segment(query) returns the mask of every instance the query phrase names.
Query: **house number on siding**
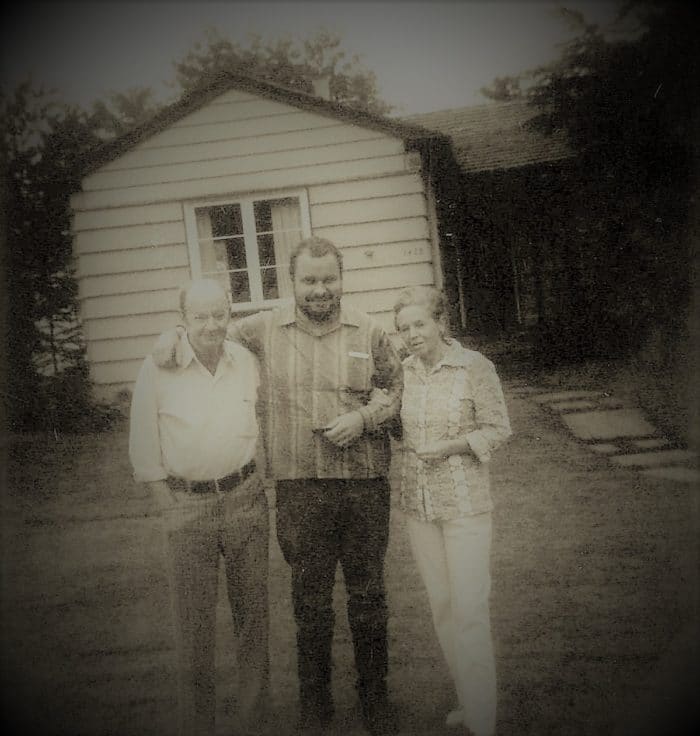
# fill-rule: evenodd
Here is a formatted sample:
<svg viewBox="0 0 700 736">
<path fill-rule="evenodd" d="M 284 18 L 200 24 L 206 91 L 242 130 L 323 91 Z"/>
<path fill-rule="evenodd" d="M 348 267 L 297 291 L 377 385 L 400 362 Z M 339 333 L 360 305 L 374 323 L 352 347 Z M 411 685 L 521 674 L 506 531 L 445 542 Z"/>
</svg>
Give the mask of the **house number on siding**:
<svg viewBox="0 0 700 736">
<path fill-rule="evenodd" d="M 421 245 L 416 246 L 408 246 L 403 248 L 402 251 L 403 256 L 407 257 L 416 256 L 425 256 L 425 247 Z"/>
</svg>

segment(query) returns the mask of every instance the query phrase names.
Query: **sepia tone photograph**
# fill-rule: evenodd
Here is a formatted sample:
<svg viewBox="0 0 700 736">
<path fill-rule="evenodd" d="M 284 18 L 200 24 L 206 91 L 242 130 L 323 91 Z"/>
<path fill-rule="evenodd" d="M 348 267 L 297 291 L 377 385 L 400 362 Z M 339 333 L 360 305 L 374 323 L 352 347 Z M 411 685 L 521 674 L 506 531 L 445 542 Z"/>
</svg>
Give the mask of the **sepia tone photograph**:
<svg viewBox="0 0 700 736">
<path fill-rule="evenodd" d="M 2 724 L 12 732 L 48 736 L 672 736 L 697 733 L 700 647 L 700 467 L 698 246 L 700 241 L 700 29 L 690 4 L 657 0 L 203 2 L 30 2 L 3 10 L 0 50 L 2 309 L 1 603 Z"/>
</svg>

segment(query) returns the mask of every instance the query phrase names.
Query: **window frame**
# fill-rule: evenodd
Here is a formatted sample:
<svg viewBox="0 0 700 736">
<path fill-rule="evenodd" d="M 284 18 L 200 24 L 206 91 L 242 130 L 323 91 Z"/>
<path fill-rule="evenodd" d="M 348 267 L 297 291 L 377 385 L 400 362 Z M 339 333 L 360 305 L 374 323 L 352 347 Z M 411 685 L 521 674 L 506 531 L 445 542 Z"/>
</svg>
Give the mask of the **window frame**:
<svg viewBox="0 0 700 736">
<path fill-rule="evenodd" d="M 239 205 L 243 224 L 243 239 L 245 246 L 247 268 L 251 297 L 256 293 L 262 294 L 262 279 L 254 215 L 254 202 L 265 200 L 272 200 L 297 197 L 299 203 L 302 240 L 311 236 L 311 227 L 308 194 L 305 188 L 257 192 L 194 200 L 183 203 L 185 226 L 191 278 L 196 279 L 203 277 L 195 210 L 199 208 L 227 205 Z M 263 298 L 246 302 L 230 302 L 231 313 L 256 311 L 264 309 L 270 309 L 288 302 L 288 298 L 267 299 Z"/>
</svg>

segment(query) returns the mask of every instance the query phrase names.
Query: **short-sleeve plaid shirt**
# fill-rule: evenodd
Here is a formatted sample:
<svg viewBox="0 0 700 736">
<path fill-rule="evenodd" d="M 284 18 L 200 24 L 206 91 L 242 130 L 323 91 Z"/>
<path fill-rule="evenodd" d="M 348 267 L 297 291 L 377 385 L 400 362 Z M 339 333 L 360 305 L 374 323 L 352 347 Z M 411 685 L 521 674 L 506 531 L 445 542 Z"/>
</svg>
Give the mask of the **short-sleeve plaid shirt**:
<svg viewBox="0 0 700 736">
<path fill-rule="evenodd" d="M 229 327 L 229 338 L 239 341 L 260 358 L 262 379 L 261 387 L 264 409 L 262 414 L 268 470 L 275 480 L 310 478 L 369 478 L 387 476 L 390 456 L 388 436 L 381 425 L 397 414 L 400 408 L 403 372 L 400 360 L 385 331 L 367 315 L 343 305 L 337 323 L 331 326 L 318 325 L 310 321 L 292 304 L 239 319 Z M 319 430 L 336 416 L 354 410 L 361 412 L 365 425 L 365 433 L 356 441 L 343 450 L 325 439 Z"/>
</svg>

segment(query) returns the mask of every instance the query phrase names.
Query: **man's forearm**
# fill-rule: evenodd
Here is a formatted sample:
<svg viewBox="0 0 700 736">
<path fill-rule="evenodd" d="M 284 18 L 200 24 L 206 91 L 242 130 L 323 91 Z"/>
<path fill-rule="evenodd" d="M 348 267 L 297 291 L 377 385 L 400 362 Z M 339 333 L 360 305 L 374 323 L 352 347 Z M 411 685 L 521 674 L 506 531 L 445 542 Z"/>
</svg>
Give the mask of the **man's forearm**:
<svg viewBox="0 0 700 736">
<path fill-rule="evenodd" d="M 366 430 L 376 430 L 383 424 L 397 415 L 400 410 L 401 398 L 401 392 L 374 388 L 370 400 L 367 404 L 358 410 L 362 416 Z"/>
</svg>

